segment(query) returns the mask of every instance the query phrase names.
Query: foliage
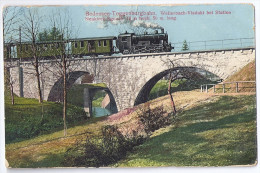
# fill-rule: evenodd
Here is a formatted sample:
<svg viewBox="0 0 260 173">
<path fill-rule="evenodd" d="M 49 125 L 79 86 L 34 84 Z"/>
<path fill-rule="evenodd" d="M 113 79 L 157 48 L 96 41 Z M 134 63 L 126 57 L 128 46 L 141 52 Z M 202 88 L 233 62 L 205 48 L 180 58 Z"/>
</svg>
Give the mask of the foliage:
<svg viewBox="0 0 260 173">
<path fill-rule="evenodd" d="M 67 166 L 88 167 L 97 167 L 106 166 L 110 164 L 114 163 L 126 156 L 127 152 L 132 150 L 134 146 L 138 145 L 144 142 L 145 138 L 141 135 L 134 131 L 130 134 L 123 135 L 117 126 L 107 125 L 102 127 L 100 136 L 92 137 L 87 137 L 83 144 L 79 143 L 76 148 L 71 148 L 67 151 L 65 155 L 65 159 L 63 164 Z"/>
<path fill-rule="evenodd" d="M 39 33 L 38 40 L 39 41 L 49 41 L 62 40 L 62 35 L 60 31 L 54 26 L 54 27 L 48 30 L 45 29 L 44 31 Z"/>
<path fill-rule="evenodd" d="M 41 104 L 35 99 L 30 99 L 15 97 L 16 103 L 15 105 L 11 105 L 11 100 L 9 90 L 5 90 L 5 119 L 6 143 L 16 142 L 35 137 L 36 136 L 56 131 L 62 128 L 63 123 L 62 118 L 62 105 L 58 103 L 50 102 L 44 102 Z M 86 120 L 87 116 L 83 109 L 75 106 L 70 105 L 68 108 L 68 113 L 67 122 L 71 127 L 82 121 Z"/>
<path fill-rule="evenodd" d="M 84 100 L 83 99 L 84 88 L 102 88 L 106 87 L 106 85 L 102 83 L 98 83 L 100 84 L 87 84 L 73 85 L 68 91 L 68 103 L 74 105 L 83 107 Z M 95 95 L 93 99 L 92 107 L 100 107 L 102 101 L 106 93 L 102 91 L 98 91 Z"/>
<path fill-rule="evenodd" d="M 183 51 L 189 50 L 189 48 L 186 40 L 184 40 L 182 48 L 182 52 Z"/>
<path fill-rule="evenodd" d="M 161 96 L 167 95 L 168 93 L 167 94 L 168 84 L 168 80 L 159 80 L 154 86 L 149 94 L 148 100 L 151 100 Z M 177 87 L 183 83 L 185 83 L 186 80 L 184 79 L 178 79 L 173 82 L 172 81 L 172 86 L 173 88 Z M 173 89 L 174 92 L 177 90 Z"/>
<path fill-rule="evenodd" d="M 144 128 L 144 132 L 145 130 L 146 134 L 151 135 L 151 133 L 158 129 L 166 126 L 171 124 L 172 116 L 165 111 L 163 105 L 156 107 L 153 109 L 152 110 L 149 103 L 147 103 L 143 106 L 145 107 L 141 107 L 138 112 L 138 119 L 141 123 Z"/>
<path fill-rule="evenodd" d="M 171 123 L 171 116 L 167 112 L 163 110 L 163 106 L 157 107 L 151 110 L 150 106 L 145 106 L 144 110 L 142 107 L 139 111 L 138 121 L 141 125 L 134 130 L 127 130 L 126 132 L 122 133 L 120 129 L 116 126 L 112 125 L 106 125 L 101 128 L 101 135 L 99 136 L 88 138 L 84 141 L 79 143 L 76 147 L 70 149 L 66 151 L 64 165 L 68 166 L 87 167 L 96 167 L 107 166 L 115 163 L 126 156 L 127 152 L 132 150 L 136 146 L 141 144 L 150 136 L 152 132 Z M 141 133 L 144 131 L 146 133 Z"/>
</svg>

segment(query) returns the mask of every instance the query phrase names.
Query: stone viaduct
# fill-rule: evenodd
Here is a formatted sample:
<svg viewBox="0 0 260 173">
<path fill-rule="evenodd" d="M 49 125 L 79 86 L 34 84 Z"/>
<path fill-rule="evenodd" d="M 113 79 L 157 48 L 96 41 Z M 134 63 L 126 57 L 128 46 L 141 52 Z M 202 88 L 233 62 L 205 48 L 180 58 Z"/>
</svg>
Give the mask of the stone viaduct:
<svg viewBox="0 0 260 173">
<path fill-rule="evenodd" d="M 209 51 L 193 51 L 177 52 L 136 54 L 116 56 L 89 58 L 72 58 L 69 60 L 68 87 L 72 86 L 77 81 L 85 74 L 94 74 L 96 82 L 105 83 L 111 100 L 113 100 L 117 107 L 118 112 L 119 111 L 147 101 L 149 93 L 155 83 L 172 70 L 173 71 L 193 67 L 203 69 L 212 73 L 218 76 L 222 79 L 225 79 L 255 59 L 255 49 L 253 48 L 228 49 Z M 5 62 L 5 66 L 9 67 L 15 93 L 16 95 L 28 98 L 37 98 L 36 79 L 32 62 L 28 61 L 12 61 L 8 62 Z M 44 100 L 53 101 L 58 101 L 62 102 L 62 79 L 60 74 L 61 70 L 58 62 L 54 60 L 41 60 L 39 64 L 41 75 L 41 87 Z M 84 93 L 88 95 L 90 91 L 85 90 Z"/>
</svg>

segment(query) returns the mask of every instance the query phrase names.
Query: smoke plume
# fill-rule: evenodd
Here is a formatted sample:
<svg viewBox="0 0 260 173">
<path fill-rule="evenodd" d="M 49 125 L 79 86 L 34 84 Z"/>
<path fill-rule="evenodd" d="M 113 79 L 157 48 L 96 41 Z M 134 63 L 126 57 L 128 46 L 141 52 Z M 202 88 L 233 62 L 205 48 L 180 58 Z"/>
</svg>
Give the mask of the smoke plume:
<svg viewBox="0 0 260 173">
<path fill-rule="evenodd" d="M 103 19 L 98 25 L 99 28 L 106 28 L 110 25 L 128 25 L 134 27 L 140 27 L 146 29 L 160 29 L 164 28 L 159 25 L 159 24 L 147 21 L 137 20 L 130 20 L 125 16 L 118 16 L 120 17 L 112 18 L 108 17 L 104 18 Z"/>
</svg>

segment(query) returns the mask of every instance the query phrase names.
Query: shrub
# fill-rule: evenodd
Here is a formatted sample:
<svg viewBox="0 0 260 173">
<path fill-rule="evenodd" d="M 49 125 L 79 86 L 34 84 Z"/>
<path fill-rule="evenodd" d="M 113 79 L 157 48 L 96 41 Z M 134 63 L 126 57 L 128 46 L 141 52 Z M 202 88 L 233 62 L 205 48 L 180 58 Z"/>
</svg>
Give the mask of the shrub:
<svg viewBox="0 0 260 173">
<path fill-rule="evenodd" d="M 120 129 L 114 125 L 106 125 L 101 128 L 101 134 L 98 136 L 87 137 L 86 139 L 77 143 L 76 147 L 71 148 L 65 152 L 65 158 L 63 164 L 64 166 L 79 167 L 98 167 L 107 166 L 111 164 L 115 163 L 126 156 L 127 152 L 132 150 L 136 146 L 142 144 L 152 132 L 171 123 L 171 114 L 168 114 L 163 108 L 163 106 L 160 106 L 153 109 L 152 110 L 149 105 L 143 108 L 139 109 L 138 114 L 139 114 L 138 119 L 139 126 L 134 130 L 124 129 Z"/>
<path fill-rule="evenodd" d="M 170 113 L 169 115 L 163 108 L 163 105 L 160 106 L 153 109 L 151 109 L 149 103 L 148 103 L 138 111 L 138 118 L 141 123 L 144 127 L 144 131 L 149 135 L 156 130 L 162 127 L 164 127 L 170 124 L 171 124 L 172 117 Z"/>
<path fill-rule="evenodd" d="M 67 151 L 65 155 L 65 159 L 63 164 L 66 166 L 91 167 L 97 167 L 106 166 L 110 164 L 114 163 L 121 159 L 125 157 L 128 151 L 132 150 L 134 146 L 141 144 L 145 139 L 143 136 L 139 135 L 135 132 L 130 134 L 124 135 L 122 134 L 117 126 L 108 125 L 102 127 L 101 131 L 101 135 L 97 137 L 87 137 L 85 141 L 80 141 L 75 148 L 71 148 Z"/>
</svg>

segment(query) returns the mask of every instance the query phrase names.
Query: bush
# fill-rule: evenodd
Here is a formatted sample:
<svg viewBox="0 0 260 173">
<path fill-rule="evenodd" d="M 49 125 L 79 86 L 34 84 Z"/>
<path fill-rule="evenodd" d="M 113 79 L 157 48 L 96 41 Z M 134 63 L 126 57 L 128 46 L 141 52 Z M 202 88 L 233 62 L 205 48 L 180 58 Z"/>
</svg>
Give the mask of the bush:
<svg viewBox="0 0 260 173">
<path fill-rule="evenodd" d="M 128 133 L 124 136 L 119 130 L 117 126 L 107 125 L 108 126 L 103 126 L 101 131 L 101 136 L 97 137 L 89 137 L 84 141 L 80 141 L 75 148 L 71 148 L 67 151 L 65 155 L 65 159 L 63 164 L 67 166 L 88 167 L 97 167 L 106 166 L 110 164 L 114 163 L 121 159 L 125 157 L 128 151 L 132 150 L 134 146 L 142 144 L 145 139 L 142 135 L 138 135 L 137 132 Z"/>
<path fill-rule="evenodd" d="M 162 105 L 153 109 L 151 109 L 149 104 L 147 105 L 146 105 L 138 111 L 138 118 L 141 123 L 144 127 L 144 131 L 149 135 L 153 132 L 158 129 L 166 126 L 170 124 L 171 124 L 172 116 L 169 116 L 172 114 L 169 114 L 164 110 Z"/>
<path fill-rule="evenodd" d="M 70 149 L 66 151 L 64 160 L 63 165 L 73 167 L 98 167 L 107 166 L 111 164 L 115 163 L 126 156 L 127 152 L 132 150 L 136 146 L 142 144 L 152 132 L 171 123 L 171 114 L 169 114 L 164 110 L 162 105 L 153 109 L 148 105 L 138 111 L 138 122 L 140 126 L 134 130 L 124 129 L 120 129 L 116 126 L 112 125 L 106 125 L 101 128 L 101 134 L 98 136 L 87 137 L 86 139 L 77 143 L 76 147 Z"/>
</svg>

